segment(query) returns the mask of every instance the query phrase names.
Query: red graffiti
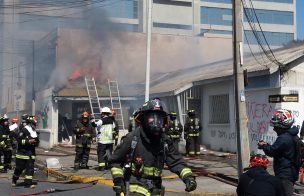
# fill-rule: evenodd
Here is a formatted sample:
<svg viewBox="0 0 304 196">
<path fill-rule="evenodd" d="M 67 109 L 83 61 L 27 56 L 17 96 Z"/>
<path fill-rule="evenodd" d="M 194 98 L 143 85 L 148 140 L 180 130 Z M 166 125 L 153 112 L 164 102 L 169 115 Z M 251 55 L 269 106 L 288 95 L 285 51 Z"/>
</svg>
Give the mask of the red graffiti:
<svg viewBox="0 0 304 196">
<path fill-rule="evenodd" d="M 249 123 L 248 126 L 250 132 L 261 133 L 267 133 L 269 128 L 269 123 L 272 113 L 273 108 L 272 107 L 270 104 L 266 103 L 246 102 L 246 106 Z"/>
<path fill-rule="evenodd" d="M 254 102 L 246 102 L 246 106 L 248 118 L 253 120 L 255 119 L 270 118 L 270 117 L 272 110 L 272 106 L 269 104 L 262 103 L 264 104 L 262 104 Z"/>
</svg>

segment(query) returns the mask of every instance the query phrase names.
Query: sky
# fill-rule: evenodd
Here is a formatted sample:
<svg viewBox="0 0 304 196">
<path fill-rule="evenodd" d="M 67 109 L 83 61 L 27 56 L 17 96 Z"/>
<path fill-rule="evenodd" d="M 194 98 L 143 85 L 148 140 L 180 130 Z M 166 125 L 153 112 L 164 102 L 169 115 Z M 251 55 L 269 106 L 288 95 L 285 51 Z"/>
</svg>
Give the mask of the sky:
<svg viewBox="0 0 304 196">
<path fill-rule="evenodd" d="M 298 40 L 304 40 L 304 0 L 298 0 L 296 1 L 297 5 L 297 26 Z"/>
</svg>

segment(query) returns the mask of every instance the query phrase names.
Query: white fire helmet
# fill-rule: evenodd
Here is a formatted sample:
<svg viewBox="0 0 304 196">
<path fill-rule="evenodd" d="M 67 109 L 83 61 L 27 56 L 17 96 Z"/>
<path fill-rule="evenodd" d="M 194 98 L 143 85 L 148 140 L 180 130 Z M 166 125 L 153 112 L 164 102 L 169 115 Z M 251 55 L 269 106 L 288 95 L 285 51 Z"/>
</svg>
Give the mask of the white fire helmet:
<svg viewBox="0 0 304 196">
<path fill-rule="evenodd" d="M 101 113 L 111 113 L 111 111 L 109 107 L 103 107 L 101 111 Z"/>
</svg>

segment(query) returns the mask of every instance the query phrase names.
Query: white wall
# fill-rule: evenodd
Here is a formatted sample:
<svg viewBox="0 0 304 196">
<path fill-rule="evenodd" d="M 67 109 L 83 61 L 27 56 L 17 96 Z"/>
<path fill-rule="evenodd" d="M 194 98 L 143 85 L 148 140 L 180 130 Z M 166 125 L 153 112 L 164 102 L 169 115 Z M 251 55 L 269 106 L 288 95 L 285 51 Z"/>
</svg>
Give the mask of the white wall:
<svg viewBox="0 0 304 196">
<path fill-rule="evenodd" d="M 227 81 L 229 82 L 225 82 L 210 84 L 203 86 L 202 95 L 203 100 L 201 109 L 202 113 L 202 120 L 203 130 L 202 139 L 202 143 L 207 146 L 214 150 L 220 150 L 234 152 L 236 151 L 236 136 L 235 131 L 234 114 L 233 101 L 234 103 L 233 89 L 233 85 L 231 81 Z M 209 124 L 209 96 L 214 95 L 219 95 L 221 94 L 229 94 L 229 102 L 230 112 L 230 124 Z"/>
<path fill-rule="evenodd" d="M 44 148 L 51 148 L 56 144 L 58 143 L 58 112 L 57 103 L 53 102 L 52 97 L 52 88 L 36 93 L 36 110 L 35 112 L 38 117 L 38 123 L 37 130 L 40 131 L 40 146 Z"/>
<path fill-rule="evenodd" d="M 275 110 L 281 108 L 281 103 L 269 103 L 269 95 L 276 95 L 280 94 L 280 89 L 260 89 L 256 90 L 250 90 L 246 91 L 246 107 L 248 119 L 249 141 L 251 151 L 257 152 L 257 141 L 262 140 L 272 143 L 274 142 L 277 136 L 270 126 L 270 120 L 272 115 Z"/>
</svg>

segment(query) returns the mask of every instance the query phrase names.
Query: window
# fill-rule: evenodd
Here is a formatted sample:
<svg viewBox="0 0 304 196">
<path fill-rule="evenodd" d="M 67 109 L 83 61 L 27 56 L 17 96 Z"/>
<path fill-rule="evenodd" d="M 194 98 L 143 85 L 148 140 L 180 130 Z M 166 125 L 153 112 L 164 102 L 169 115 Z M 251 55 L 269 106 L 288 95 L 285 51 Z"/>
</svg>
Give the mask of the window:
<svg viewBox="0 0 304 196">
<path fill-rule="evenodd" d="M 108 15 L 111 17 L 126 18 L 137 19 L 138 17 L 138 1 L 136 0 L 119 0 L 118 2 L 111 4 L 110 5 L 105 7 Z"/>
<path fill-rule="evenodd" d="M 293 20 L 293 12 L 282 11 L 264 10 L 255 9 L 255 13 L 257 14 L 258 19 L 260 23 L 276 24 L 293 25 L 294 21 Z M 252 9 L 246 9 L 246 11 L 250 16 L 254 16 L 254 13 Z M 254 19 L 254 22 L 257 22 L 255 17 L 251 17 Z M 247 19 L 245 15 L 244 16 L 244 20 L 247 21 Z"/>
<path fill-rule="evenodd" d="M 202 34 L 206 33 L 221 34 L 232 35 L 232 31 L 223 30 L 219 30 L 207 29 L 201 29 L 201 34 L 204 35 Z"/>
<path fill-rule="evenodd" d="M 270 45 L 279 46 L 283 46 L 281 45 L 287 44 L 294 40 L 294 34 L 292 33 L 288 33 L 270 32 L 265 32 L 265 31 L 263 32 L 267 41 Z M 246 36 L 248 40 L 248 42 L 246 41 L 247 44 L 253 44 L 257 45 L 258 44 L 256 39 L 252 31 L 244 31 Z M 262 32 L 257 32 L 258 36 L 260 37 L 264 36 L 262 34 Z M 265 43 L 263 42 L 263 44 L 267 44 Z"/>
<path fill-rule="evenodd" d="M 224 94 L 222 95 L 215 95 L 209 96 L 209 112 L 210 116 L 209 123 L 212 124 L 226 124 L 230 122 L 229 117 L 229 94 Z"/>
<path fill-rule="evenodd" d="M 192 30 L 192 25 L 175 24 L 165 23 L 163 23 L 153 22 L 153 27 L 166 28 L 180 29 L 191 30 Z"/>
<path fill-rule="evenodd" d="M 231 26 L 232 24 L 232 11 L 231 9 L 221 8 L 205 7 L 201 7 L 201 24 L 221 25 L 223 25 Z"/>
<path fill-rule="evenodd" d="M 232 1 L 233 0 L 200 0 L 203 2 L 209 2 L 222 3 L 230 3 L 231 5 Z"/>
<path fill-rule="evenodd" d="M 293 0 L 254 0 L 257 1 L 271 2 L 284 3 L 288 3 L 292 4 L 293 2 Z"/>
</svg>

